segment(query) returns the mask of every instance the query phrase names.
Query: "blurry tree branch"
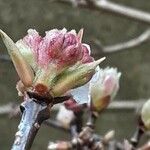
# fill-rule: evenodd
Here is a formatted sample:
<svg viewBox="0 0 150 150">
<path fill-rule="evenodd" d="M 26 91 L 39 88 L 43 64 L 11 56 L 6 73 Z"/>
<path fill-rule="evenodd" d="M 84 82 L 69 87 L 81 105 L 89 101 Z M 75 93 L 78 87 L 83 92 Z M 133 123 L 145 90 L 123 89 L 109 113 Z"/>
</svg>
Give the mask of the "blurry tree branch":
<svg viewBox="0 0 150 150">
<path fill-rule="evenodd" d="M 60 129 L 63 131 L 70 131 L 70 129 L 68 128 L 64 128 L 66 127 L 62 126 L 62 123 L 61 125 L 58 121 L 50 119 L 49 119 L 45 121 L 44 120 L 44 124 L 51 127 L 55 128 Z"/>
<path fill-rule="evenodd" d="M 11 61 L 9 56 L 4 54 L 0 54 L 0 60 L 5 61 Z"/>
<path fill-rule="evenodd" d="M 12 103 L 7 103 L 9 104 L 1 105 L 0 108 L 0 113 L 1 115 L 10 114 L 13 110 L 14 112 L 14 108 L 15 109 L 19 106 Z M 17 107 L 16 108 L 16 106 L 17 106 Z"/>
<path fill-rule="evenodd" d="M 1 105 L 0 108 L 0 115 L 8 115 L 10 119 L 11 118 L 14 118 L 19 116 L 20 115 L 21 115 L 20 107 L 21 106 L 13 103 L 7 103 L 9 104 Z M 69 131 L 69 128 L 67 128 L 63 127 L 60 123 L 54 120 L 50 119 L 45 121 L 44 120 L 44 124 L 48 126 L 55 127 L 64 131 Z"/>
<path fill-rule="evenodd" d="M 73 6 L 77 6 L 85 8 L 93 9 L 94 10 L 103 11 L 111 13 L 115 15 L 119 15 L 130 19 L 138 21 L 142 23 L 146 23 L 146 24 L 150 25 L 150 13 L 146 12 L 136 9 L 121 5 L 117 4 L 118 3 L 111 2 L 108 0 L 51 0 L 54 1 L 68 4 L 72 4 Z"/>
<path fill-rule="evenodd" d="M 130 110 L 128 109 L 135 110 L 139 108 L 139 107 L 143 105 L 146 100 L 145 99 L 141 99 L 136 101 L 132 100 L 125 100 L 113 101 L 108 107 L 108 109 L 112 110 L 116 110 L 116 109 L 120 110 L 125 109 Z M 9 114 L 11 116 L 9 117 L 15 116 L 19 113 L 17 112 L 20 112 L 20 106 L 19 104 L 9 103 L 8 104 L 2 105 L 0 105 L 0 115 L 5 115 Z M 55 109 L 55 111 L 59 109 L 60 105 L 56 106 L 55 108 L 55 106 L 51 109 L 54 111 Z"/>
<path fill-rule="evenodd" d="M 97 47 L 98 48 L 103 52 L 101 53 L 112 53 L 121 51 L 127 49 L 136 47 L 145 43 L 149 41 L 150 41 L 150 29 L 147 30 L 142 33 L 142 34 L 137 37 L 126 42 L 119 43 L 114 45 L 108 46 L 103 46 L 98 39 L 97 39 L 93 41 L 94 43 Z"/>
</svg>

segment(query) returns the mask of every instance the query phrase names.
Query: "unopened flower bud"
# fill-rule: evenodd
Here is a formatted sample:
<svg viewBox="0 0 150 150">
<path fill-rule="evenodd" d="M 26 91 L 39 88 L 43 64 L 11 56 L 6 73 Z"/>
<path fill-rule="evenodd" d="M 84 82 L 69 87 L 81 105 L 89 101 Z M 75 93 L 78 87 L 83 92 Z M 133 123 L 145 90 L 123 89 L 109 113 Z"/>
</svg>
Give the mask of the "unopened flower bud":
<svg viewBox="0 0 150 150">
<path fill-rule="evenodd" d="M 149 129 L 150 131 L 150 98 L 149 100 L 145 102 L 142 108 L 141 114 L 142 120 L 144 124 L 144 125 L 148 131 Z"/>
<path fill-rule="evenodd" d="M 56 117 L 56 118 L 59 123 L 61 123 L 62 126 L 66 128 L 69 128 L 70 126 L 71 121 L 75 118 L 73 111 L 66 109 L 65 106 L 62 105 L 62 107 L 61 105 L 58 113 Z"/>
<path fill-rule="evenodd" d="M 95 110 L 100 111 L 107 107 L 111 100 L 113 99 L 117 92 L 119 88 L 119 80 L 121 75 L 122 74 L 117 72 L 117 69 L 111 68 L 108 68 L 104 69 L 100 69 L 98 72 L 99 75 L 95 81 L 91 82 L 90 88 L 91 92 L 91 102 L 92 106 Z"/>
</svg>

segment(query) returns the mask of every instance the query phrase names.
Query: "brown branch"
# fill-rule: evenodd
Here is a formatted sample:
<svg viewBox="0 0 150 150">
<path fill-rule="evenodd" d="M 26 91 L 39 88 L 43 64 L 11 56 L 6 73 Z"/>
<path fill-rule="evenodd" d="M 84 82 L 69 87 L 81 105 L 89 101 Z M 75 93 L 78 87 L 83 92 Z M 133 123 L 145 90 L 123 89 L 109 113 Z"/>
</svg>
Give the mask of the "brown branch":
<svg viewBox="0 0 150 150">
<path fill-rule="evenodd" d="M 127 49 L 136 47 L 141 45 L 149 41 L 150 41 L 150 29 L 148 29 L 139 36 L 126 42 L 124 42 L 117 44 L 108 46 L 104 46 L 96 39 L 94 42 L 99 49 L 102 50 L 103 53 L 110 53 L 117 52 Z"/>
<path fill-rule="evenodd" d="M 59 2 L 67 4 L 72 4 L 73 6 L 77 6 L 91 9 L 95 10 L 108 12 L 113 14 L 115 15 L 119 15 L 130 19 L 133 20 L 140 21 L 138 22 L 144 23 L 150 25 L 150 13 L 146 12 L 136 9 L 121 5 L 120 5 L 116 3 L 105 0 L 56 0 L 56 2 Z"/>
</svg>

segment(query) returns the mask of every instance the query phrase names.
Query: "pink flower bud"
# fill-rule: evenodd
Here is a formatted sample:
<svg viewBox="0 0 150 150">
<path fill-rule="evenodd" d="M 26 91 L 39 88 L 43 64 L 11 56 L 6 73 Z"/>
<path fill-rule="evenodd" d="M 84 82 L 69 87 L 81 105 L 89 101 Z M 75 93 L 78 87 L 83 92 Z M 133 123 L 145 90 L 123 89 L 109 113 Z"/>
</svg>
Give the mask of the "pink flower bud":
<svg viewBox="0 0 150 150">
<path fill-rule="evenodd" d="M 16 44 L 21 53 L 25 59 L 28 59 L 28 62 L 34 71 L 35 75 L 35 79 L 33 80 L 33 84 L 32 86 L 36 91 L 37 92 L 41 94 L 45 89 L 45 93 L 51 89 L 55 93 L 54 96 L 58 94 L 63 94 L 63 92 L 72 88 L 71 84 L 76 86 L 77 87 L 81 84 L 87 83 L 89 79 L 90 81 L 89 74 L 90 74 L 91 78 L 93 74 L 95 69 L 95 64 L 98 65 L 97 62 L 93 63 L 94 68 L 93 66 L 89 69 L 88 70 L 88 65 L 82 66 L 82 64 L 87 64 L 94 61 L 94 60 L 90 55 L 91 51 L 89 45 L 85 44 L 82 43 L 83 31 L 81 29 L 78 35 L 75 30 L 71 30 L 68 33 L 66 29 L 58 30 L 59 29 L 54 29 L 46 32 L 46 35 L 42 38 L 37 31 L 32 29 L 29 29 L 27 34 L 23 39 L 18 41 Z M 65 87 L 59 86 L 59 81 L 61 80 L 57 79 L 62 77 L 64 72 L 67 72 L 67 68 L 68 70 L 70 69 L 72 73 L 68 74 L 70 75 L 65 76 L 65 80 L 61 81 L 61 84 Z M 80 72 L 84 79 L 79 82 L 78 77 L 80 80 Z M 68 87 L 66 89 L 66 85 L 67 83 Z M 75 72 L 75 77 L 73 73 L 73 72 Z M 86 72 L 87 69 L 89 73 Z M 58 88 L 60 92 L 57 91 Z M 72 83 L 72 79 L 74 83 Z M 74 67 L 77 66 L 79 67 Z M 77 68 L 79 69 L 74 69 Z M 57 76 L 60 75 L 59 77 Z M 67 77 L 70 76 L 69 78 Z M 57 82 L 58 84 L 55 83 Z M 42 88 L 45 87 L 47 88 Z M 56 88 L 51 88 L 54 87 Z"/>
<path fill-rule="evenodd" d="M 35 54 L 37 59 L 38 49 L 38 47 L 42 39 L 42 38 L 36 30 L 30 29 L 26 32 L 28 32 L 28 36 L 27 34 L 23 39 L 24 43 L 28 45 L 26 46 L 29 46 L 34 53 L 34 56 Z"/>
<path fill-rule="evenodd" d="M 51 30 L 46 32 L 46 36 L 43 39 L 39 45 L 38 52 L 38 63 L 43 67 L 48 66 L 48 65 L 51 61 L 55 61 L 54 60 L 59 58 L 60 54 L 61 54 L 62 48 L 63 43 L 65 34 L 65 30 L 61 30 L 61 31 L 54 29 L 55 30 Z"/>
<path fill-rule="evenodd" d="M 86 107 L 84 103 L 84 105 L 82 104 L 78 104 L 73 98 L 71 99 L 70 99 L 64 102 L 64 105 L 66 109 L 71 110 L 74 112 L 78 112 L 82 111 L 84 107 Z"/>
<path fill-rule="evenodd" d="M 41 67 L 43 68 L 47 68 L 51 62 L 52 63 L 56 65 L 56 68 L 58 64 L 58 68 L 63 66 L 74 65 L 77 61 L 81 60 L 82 63 L 87 63 L 93 61 L 93 59 L 90 55 L 90 48 L 87 44 L 83 44 L 79 41 L 78 36 L 74 30 L 72 30 L 69 32 L 65 29 L 60 30 L 54 29 L 46 32 L 46 33 L 45 37 L 42 38 L 38 33 L 36 30 L 30 29 L 28 31 L 28 35 L 26 35 L 23 39 L 24 44 L 25 44 L 30 47 L 35 56 L 37 64 Z"/>
<path fill-rule="evenodd" d="M 63 47 L 64 50 L 67 46 L 73 45 L 76 45 L 77 43 L 77 36 L 73 34 L 69 33 L 66 33 L 64 40 Z"/>
<path fill-rule="evenodd" d="M 82 44 L 83 58 L 82 56 L 81 62 L 84 63 L 89 63 L 94 61 L 93 57 L 90 56 L 91 51 L 90 50 L 90 46 L 86 44 Z"/>
<path fill-rule="evenodd" d="M 73 45 L 66 47 L 67 48 L 63 50 L 61 55 L 63 56 L 60 58 L 60 62 L 61 64 L 59 65 L 65 65 L 63 66 L 68 65 L 66 66 L 70 65 L 69 66 L 74 64 L 78 61 L 81 60 L 81 59 L 83 55 L 81 44 L 79 43 L 80 44 Z"/>
</svg>

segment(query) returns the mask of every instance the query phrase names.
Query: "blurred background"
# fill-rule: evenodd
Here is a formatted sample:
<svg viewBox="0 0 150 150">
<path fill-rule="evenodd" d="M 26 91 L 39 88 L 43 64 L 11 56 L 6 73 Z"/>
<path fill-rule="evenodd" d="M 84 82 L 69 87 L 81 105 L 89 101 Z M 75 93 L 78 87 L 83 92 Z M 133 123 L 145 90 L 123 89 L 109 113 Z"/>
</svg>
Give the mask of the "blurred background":
<svg viewBox="0 0 150 150">
<path fill-rule="evenodd" d="M 107 57 L 106 61 L 100 66 L 103 68 L 107 66 L 116 67 L 122 74 L 120 85 L 120 89 L 116 98 L 116 101 L 124 101 L 128 100 L 137 101 L 143 99 L 148 99 L 150 95 L 150 82 L 149 78 L 150 74 L 150 40 L 140 45 L 133 48 L 125 49 L 112 53 L 104 53 L 102 47 L 109 46 L 128 41 L 139 36 L 148 29 L 150 25 L 110 13 L 103 11 L 99 11 L 81 8 L 56 2 L 52 2 L 49 0 L 29 0 L 31 1 L 23 0 L 0 0 L 0 28 L 16 41 L 26 35 L 28 29 L 31 28 L 36 29 L 41 35 L 45 35 L 45 31 L 55 28 L 61 29 L 65 27 L 69 30 L 74 29 L 78 31 L 80 28 L 84 28 L 84 34 L 83 41 L 91 46 L 92 50 L 92 55 L 97 59 L 103 56 Z M 100 116 L 96 128 L 98 133 L 102 134 L 111 129 L 116 129 L 116 137 L 121 140 L 131 136 L 134 131 L 136 121 L 133 109 L 121 109 L 119 110 L 108 110 Z M 21 103 L 21 101 L 18 97 L 15 87 L 17 81 L 19 80 L 12 63 L 9 61 L 2 59 L 0 61 L 0 106 L 12 102 Z M 0 150 L 9 150 L 13 142 L 19 119 L 9 119 L 7 115 L 0 116 Z M 46 149 L 49 140 L 65 139 L 69 138 L 69 134 L 43 125 L 34 143 L 32 150 L 42 150 Z M 146 0 L 110 0 L 115 3 L 145 11 L 150 13 L 150 1 Z M 7 54 L 7 50 L 0 39 L 0 55 Z M 51 116 L 55 116 L 54 112 Z"/>
</svg>

